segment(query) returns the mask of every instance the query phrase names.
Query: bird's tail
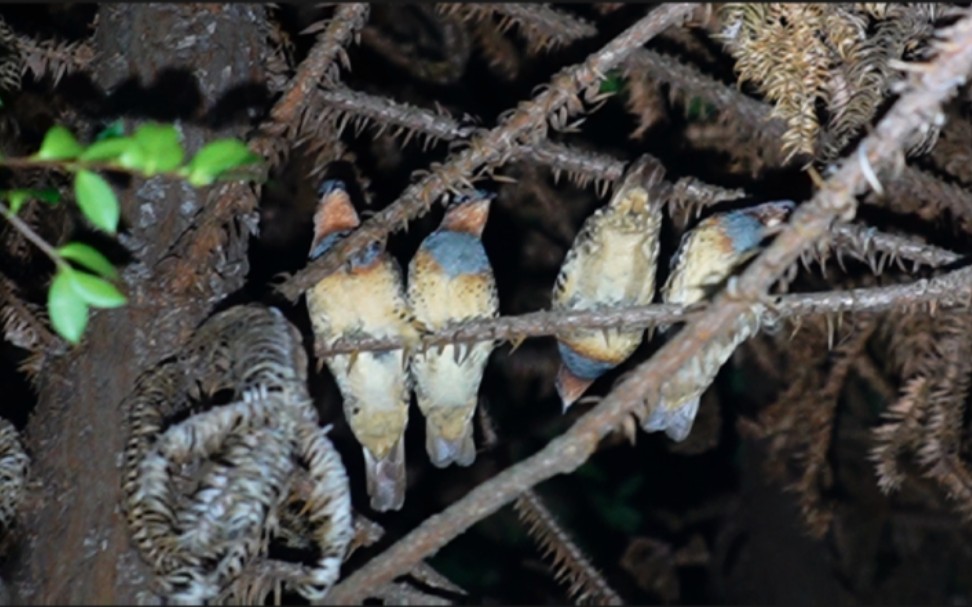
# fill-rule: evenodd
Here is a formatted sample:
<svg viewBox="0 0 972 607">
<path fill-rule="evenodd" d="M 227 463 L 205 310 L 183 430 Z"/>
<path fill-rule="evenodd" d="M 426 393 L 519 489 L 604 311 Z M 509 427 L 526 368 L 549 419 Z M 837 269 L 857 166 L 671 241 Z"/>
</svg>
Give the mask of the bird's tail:
<svg viewBox="0 0 972 607">
<path fill-rule="evenodd" d="M 401 509 L 404 503 L 406 482 L 404 439 L 402 435 L 384 458 L 376 459 L 367 448 L 363 447 L 366 471 L 367 490 L 371 500 L 371 508 L 376 511 L 382 512 Z"/>
<path fill-rule="evenodd" d="M 463 467 L 470 466 L 476 460 L 476 450 L 473 433 L 473 424 L 471 419 L 463 424 L 459 436 L 454 439 L 447 438 L 429 419 L 426 423 L 426 449 L 432 464 L 439 468 L 444 468 L 454 463 Z"/>
<path fill-rule="evenodd" d="M 673 407 L 667 406 L 664 400 L 660 401 L 657 405 L 650 410 L 641 422 L 641 427 L 647 433 L 663 431 L 675 442 L 680 442 L 686 439 L 690 433 L 700 404 L 701 395 L 685 400 L 680 404 Z"/>
</svg>

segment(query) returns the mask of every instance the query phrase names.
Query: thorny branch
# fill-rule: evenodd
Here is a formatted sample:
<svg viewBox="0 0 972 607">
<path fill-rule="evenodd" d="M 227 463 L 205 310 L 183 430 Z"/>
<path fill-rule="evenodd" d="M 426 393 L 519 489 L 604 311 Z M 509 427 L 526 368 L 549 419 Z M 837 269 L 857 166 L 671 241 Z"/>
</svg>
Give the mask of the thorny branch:
<svg viewBox="0 0 972 607">
<path fill-rule="evenodd" d="M 350 64 L 344 47 L 356 36 L 367 20 L 371 7 L 366 3 L 340 4 L 335 10 L 335 15 L 299 67 L 285 94 L 278 100 L 270 114 L 273 123 L 294 127 L 301 108 L 305 106 L 304 100 L 322 80 L 331 82 L 336 79 L 337 66 L 334 61 L 339 61 L 347 69 Z"/>
<path fill-rule="evenodd" d="M 432 554 L 474 524 L 515 499 L 524 490 L 554 476 L 576 470 L 592 454 L 600 440 L 634 414 L 651 405 L 664 379 L 677 372 L 708 344 L 732 328 L 739 317 L 750 313 L 754 301 L 762 300 L 768 287 L 803 251 L 827 234 L 833 222 L 852 220 L 856 209 L 856 197 L 868 188 L 868 170 L 881 175 L 901 157 L 902 148 L 917 129 L 937 119 L 941 103 L 955 92 L 972 68 L 972 14 L 967 8 L 958 22 L 942 32 L 944 40 L 935 43 L 939 54 L 928 64 L 911 64 L 904 92 L 872 132 L 859 144 L 859 153 L 852 153 L 810 201 L 801 206 L 773 244 L 742 274 L 732 291 L 719 294 L 709 309 L 685 327 L 650 359 L 638 367 L 594 408 L 583 416 L 564 434 L 533 455 L 478 486 L 441 513 L 435 515 L 332 589 L 327 599 L 334 604 L 357 604 L 367 597 L 370 588 L 388 582 Z"/>
<path fill-rule="evenodd" d="M 373 121 L 377 137 L 390 127 L 395 127 L 394 136 L 404 136 L 403 145 L 407 145 L 413 137 L 425 137 L 428 143 L 436 140 L 455 141 L 467 140 L 477 133 L 476 129 L 446 114 L 400 103 L 387 98 L 341 87 L 321 89 L 318 94 L 321 100 L 340 116 L 336 126 L 339 134 L 353 121 L 357 129 L 363 128 L 368 121 Z M 514 154 L 517 160 L 530 161 L 551 166 L 555 172 L 555 179 L 563 171 L 577 176 L 576 182 L 594 180 L 600 183 L 612 183 L 620 178 L 623 173 L 625 163 L 606 154 L 582 150 L 563 144 L 546 140 L 536 143 L 519 146 Z"/>
<path fill-rule="evenodd" d="M 472 135 L 473 129 L 448 115 L 396 102 L 386 98 L 340 87 L 319 90 L 320 99 L 343 114 L 337 130 L 342 131 L 351 120 L 374 120 L 378 135 L 391 125 L 397 127 L 396 136 L 405 133 L 405 145 L 416 133 L 434 139 L 453 141 L 465 139 Z M 553 172 L 555 181 L 565 171 L 582 187 L 585 181 L 595 181 L 606 186 L 615 182 L 623 175 L 626 163 L 608 154 L 589 151 L 550 141 L 543 141 L 536 144 L 520 146 L 516 159 L 548 165 Z M 920 263 L 935 266 L 953 261 L 957 257 L 949 252 L 928 249 L 927 245 L 903 237 L 886 235 L 861 227 L 835 226 L 835 246 L 842 248 L 865 250 L 869 247 Z M 674 182 L 669 204 L 675 210 L 700 212 L 704 207 L 720 202 L 745 197 L 745 191 L 726 189 L 706 183 L 688 175 Z M 758 102 L 720 85 L 712 88 L 712 95 L 750 101 L 736 105 L 741 111 L 748 111 L 755 121 L 765 108 Z M 925 181 L 928 188 L 937 183 L 959 192 L 961 188 L 944 184 L 929 176 Z M 642 50 L 635 53 L 639 59 L 659 56 L 651 51 Z M 783 126 L 780 122 L 780 129 L 767 126 L 768 134 L 781 135 Z M 693 74 L 681 74 L 690 82 L 695 82 Z M 703 90 L 709 85 L 701 78 Z M 922 171 L 914 170 L 916 175 L 926 175 Z"/>
<path fill-rule="evenodd" d="M 374 241 L 385 238 L 390 232 L 426 212 L 439 197 L 448 190 L 469 184 L 489 169 L 493 169 L 505 162 L 520 144 L 537 142 L 546 136 L 548 120 L 554 127 L 566 127 L 568 118 L 583 111 L 582 93 L 589 102 L 598 101 L 597 88 L 606 72 L 621 62 L 628 54 L 663 30 L 687 18 L 695 7 L 686 3 L 671 3 L 656 8 L 582 63 L 565 69 L 553 78 L 548 88 L 507 115 L 496 128 L 471 140 L 468 147 L 444 164 L 437 166 L 421 180 L 407 188 L 396 202 L 374 216 L 332 250 L 278 286 L 277 290 L 291 301 L 296 301 L 307 288 L 338 268 L 348 255 Z"/>
<path fill-rule="evenodd" d="M 409 347 L 428 349 L 452 344 L 496 340 L 506 340 L 516 344 L 528 337 L 549 336 L 576 329 L 640 328 L 690 321 L 704 313 L 701 308 L 676 304 L 653 304 L 644 306 L 560 312 L 541 311 L 521 315 L 471 321 L 423 336 L 417 346 L 401 338 L 362 338 L 335 342 L 334 346 L 315 352 L 318 358 L 363 351 L 389 350 Z M 923 279 L 906 284 L 815 293 L 788 294 L 773 299 L 768 319 L 791 319 L 814 315 L 881 312 L 896 308 L 937 303 L 942 308 L 965 304 L 972 276 L 968 269 L 963 268 L 929 279 Z M 931 254 L 940 259 L 959 259 L 956 255 L 940 249 Z"/>
</svg>

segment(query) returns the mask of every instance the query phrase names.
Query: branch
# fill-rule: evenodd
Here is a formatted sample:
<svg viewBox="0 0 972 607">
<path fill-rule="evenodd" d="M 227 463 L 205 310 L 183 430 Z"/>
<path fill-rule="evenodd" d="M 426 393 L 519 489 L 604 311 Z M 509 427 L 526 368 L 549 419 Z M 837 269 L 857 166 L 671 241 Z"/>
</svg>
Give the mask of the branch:
<svg viewBox="0 0 972 607">
<path fill-rule="evenodd" d="M 436 165 L 423 179 L 407 188 L 396 202 L 375 215 L 333 249 L 277 287 L 278 291 L 291 301 L 296 301 L 305 290 L 336 269 L 349 255 L 376 240 L 384 239 L 390 232 L 405 225 L 408 221 L 424 214 L 441 195 L 461 185 L 468 185 L 485 172 L 506 162 L 520 144 L 537 142 L 546 136 L 548 125 L 565 127 L 569 117 L 583 111 L 582 93 L 589 102 L 599 100 L 597 88 L 605 73 L 622 61 L 628 54 L 660 32 L 688 17 L 696 6 L 688 3 L 671 3 L 656 8 L 582 63 L 565 69 L 555 76 L 546 90 L 506 115 L 494 129 L 473 139 L 467 148 L 442 165 Z"/>
<path fill-rule="evenodd" d="M 338 135 L 353 121 L 359 130 L 369 123 L 376 129 L 376 136 L 381 134 L 389 127 L 395 127 L 394 138 L 405 134 L 404 145 L 417 135 L 425 137 L 427 141 L 443 140 L 449 142 L 470 139 L 478 130 L 446 114 L 395 101 L 385 97 L 340 87 L 319 89 L 318 96 L 336 116 Z M 516 160 L 548 165 L 552 168 L 555 180 L 559 179 L 560 173 L 564 171 L 571 175 L 578 184 L 593 180 L 600 184 L 612 183 L 621 177 L 626 163 L 603 153 L 582 150 L 550 141 L 542 141 L 517 147 L 515 153 Z"/>
<path fill-rule="evenodd" d="M 61 258 L 60 254 L 26 223 L 8 209 L 4 204 L 0 203 L 0 214 L 16 229 L 28 240 L 40 249 L 57 267 L 62 267 L 65 263 Z"/>
<path fill-rule="evenodd" d="M 424 335 L 418 344 L 400 337 L 340 339 L 329 347 L 317 349 L 315 355 L 320 359 L 341 354 L 399 349 L 411 347 L 421 350 L 455 344 L 488 341 L 509 341 L 516 344 L 529 337 L 550 336 L 582 329 L 643 328 L 695 320 L 704 312 L 701 307 L 676 304 L 650 304 L 652 305 L 572 311 L 540 311 L 520 315 L 471 321 Z M 803 293 L 778 296 L 770 300 L 769 317 L 783 319 L 847 313 L 876 313 L 907 306 L 932 303 L 938 300 L 945 307 L 963 304 L 969 270 L 961 269 L 933 278 L 897 285 L 815 293 Z M 943 258 L 959 256 L 937 249 L 935 255 Z"/>
<path fill-rule="evenodd" d="M 632 415 L 643 411 L 646 403 L 654 401 L 661 385 L 702 351 L 704 347 L 733 328 L 741 316 L 751 313 L 752 301 L 762 298 L 773 281 L 798 258 L 802 251 L 824 236 L 834 220 L 850 220 L 856 208 L 855 194 L 863 192 L 868 185 L 863 164 L 854 153 L 807 203 L 801 206 L 774 242 L 740 277 L 732 295 L 723 292 L 699 318 L 686 326 L 648 361 L 640 365 L 593 409 L 579 418 L 571 428 L 534 455 L 514 465 L 480 485 L 439 514 L 433 516 L 331 590 L 328 600 L 335 604 L 358 604 L 371 588 L 390 581 L 436 551 L 471 526 L 510 502 L 526 489 L 556 475 L 573 472 L 587 460 L 601 440 Z M 937 44 L 940 54 L 928 65 L 913 66 L 907 89 L 869 136 L 861 142 L 861 155 L 879 170 L 891 165 L 915 129 L 935 119 L 940 103 L 955 91 L 972 67 L 972 18 L 966 9 L 962 20 L 947 30 L 949 41 Z"/>
<path fill-rule="evenodd" d="M 337 68 L 335 63 L 338 59 L 345 68 L 349 70 L 349 61 L 344 48 L 360 30 L 367 20 L 370 10 L 369 4 L 365 3 L 340 4 L 324 31 L 320 34 L 307 56 L 301 64 L 282 97 L 276 102 L 270 113 L 269 132 L 291 139 L 296 138 L 299 130 L 298 117 L 307 107 L 307 97 L 322 82 L 334 83 L 337 79 Z"/>
</svg>

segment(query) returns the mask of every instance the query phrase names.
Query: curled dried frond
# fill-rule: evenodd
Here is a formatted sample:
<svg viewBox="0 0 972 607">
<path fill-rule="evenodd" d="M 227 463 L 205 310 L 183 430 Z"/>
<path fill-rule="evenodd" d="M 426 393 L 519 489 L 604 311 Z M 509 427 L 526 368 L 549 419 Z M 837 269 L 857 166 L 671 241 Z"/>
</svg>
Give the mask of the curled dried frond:
<svg viewBox="0 0 972 607">
<path fill-rule="evenodd" d="M 521 521 L 526 525 L 528 533 L 538 544 L 545 556 L 552 557 L 552 566 L 555 579 L 568 587 L 568 594 L 575 604 L 610 605 L 622 605 L 623 601 L 591 563 L 589 559 L 569 536 L 535 492 L 528 490 L 514 502 L 514 508 Z"/>
<path fill-rule="evenodd" d="M 0 18 L 0 91 L 7 93 L 20 91 L 22 72 L 26 65 L 20 52 L 20 37 L 7 25 L 6 21 Z"/>
<path fill-rule="evenodd" d="M 144 373 L 126 404 L 132 429 L 125 456 L 125 507 L 134 542 L 155 573 L 156 589 L 173 601 L 252 600 L 261 605 L 268 591 L 280 583 L 312 601 L 321 600 L 338 577 L 340 565 L 353 534 L 347 476 L 336 452 L 317 422 L 317 416 L 306 390 L 307 360 L 297 331 L 278 311 L 257 306 L 241 306 L 219 313 L 201 326 L 181 353 Z M 280 562 L 267 556 L 268 545 L 276 535 L 292 535 L 299 529 L 304 529 L 313 564 Z M 227 405 L 210 405 L 213 395 L 229 389 L 236 400 Z M 282 514 L 295 495 L 301 502 L 301 514 L 295 517 Z M 306 517 L 310 525 L 293 526 Z M 188 419 L 175 421 L 189 411 Z"/>
<path fill-rule="evenodd" d="M 26 482 L 30 461 L 22 443 L 18 431 L 8 420 L 0 418 L 0 531 L 6 531 L 13 525 L 17 517 L 19 508 L 24 496 Z"/>
</svg>

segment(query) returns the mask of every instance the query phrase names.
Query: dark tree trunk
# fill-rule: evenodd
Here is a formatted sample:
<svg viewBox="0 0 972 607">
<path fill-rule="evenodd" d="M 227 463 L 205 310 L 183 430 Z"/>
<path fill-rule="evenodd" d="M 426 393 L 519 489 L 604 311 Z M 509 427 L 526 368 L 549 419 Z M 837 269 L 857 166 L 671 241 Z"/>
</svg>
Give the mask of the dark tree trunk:
<svg viewBox="0 0 972 607">
<path fill-rule="evenodd" d="M 204 278 L 193 293 L 170 294 L 164 286 L 170 280 L 160 262 L 174 248 L 177 255 L 186 241 L 179 238 L 228 186 L 195 190 L 176 180 L 134 181 L 122 194 L 124 232 L 120 239 L 134 257 L 123 272 L 131 304 L 121 309 L 94 313 L 82 346 L 46 365 L 39 383 L 39 401 L 25 433 L 34 464 L 24 523 L 24 543 L 13 573 L 15 600 L 37 604 L 120 604 L 146 601 L 148 573 L 130 544 L 121 504 L 121 453 L 129 430 L 121 404 L 144 369 L 172 353 L 221 298 L 241 287 L 246 273 L 246 233 L 230 230 L 217 262 L 201 259 L 196 271 Z M 165 113 L 195 108 L 180 124 L 190 154 L 214 137 L 245 137 L 246 127 L 238 124 L 214 130 L 200 126 L 200 118 L 234 87 L 249 83 L 262 84 L 267 46 L 265 10 L 260 5 L 171 4 L 102 4 L 94 42 L 100 58 L 92 73 L 96 84 L 110 96 L 109 111 L 126 112 L 126 91 L 144 91 L 132 97 L 131 107 L 149 107 L 156 119 L 167 120 Z M 128 127 L 146 118 L 128 112 Z M 187 88 L 186 82 L 196 83 L 198 98 Z M 250 189 L 235 187 L 246 195 L 252 196 Z"/>
</svg>

